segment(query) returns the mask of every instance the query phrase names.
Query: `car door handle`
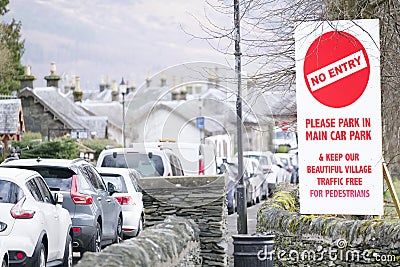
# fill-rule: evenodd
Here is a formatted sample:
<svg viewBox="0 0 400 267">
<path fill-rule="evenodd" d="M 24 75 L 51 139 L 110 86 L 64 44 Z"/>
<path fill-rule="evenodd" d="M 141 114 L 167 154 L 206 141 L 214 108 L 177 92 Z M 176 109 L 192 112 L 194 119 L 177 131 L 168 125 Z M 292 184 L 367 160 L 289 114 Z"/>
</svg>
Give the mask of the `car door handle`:
<svg viewBox="0 0 400 267">
<path fill-rule="evenodd" d="M 108 199 L 105 201 L 110 202 L 111 202 L 111 199 Z"/>
<path fill-rule="evenodd" d="M 98 197 L 97 200 L 101 201 L 103 199 L 100 197 Z"/>
</svg>

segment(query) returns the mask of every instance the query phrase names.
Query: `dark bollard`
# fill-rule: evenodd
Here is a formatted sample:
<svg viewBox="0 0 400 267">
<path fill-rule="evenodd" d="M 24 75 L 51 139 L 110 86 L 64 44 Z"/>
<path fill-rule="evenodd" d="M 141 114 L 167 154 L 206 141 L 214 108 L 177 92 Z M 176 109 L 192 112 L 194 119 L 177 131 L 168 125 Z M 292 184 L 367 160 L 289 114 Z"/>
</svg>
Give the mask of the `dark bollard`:
<svg viewBox="0 0 400 267">
<path fill-rule="evenodd" d="M 253 235 L 233 235 L 234 253 L 234 267 L 273 267 L 273 261 L 274 247 L 273 249 L 275 235 L 271 234 L 257 234 Z"/>
</svg>

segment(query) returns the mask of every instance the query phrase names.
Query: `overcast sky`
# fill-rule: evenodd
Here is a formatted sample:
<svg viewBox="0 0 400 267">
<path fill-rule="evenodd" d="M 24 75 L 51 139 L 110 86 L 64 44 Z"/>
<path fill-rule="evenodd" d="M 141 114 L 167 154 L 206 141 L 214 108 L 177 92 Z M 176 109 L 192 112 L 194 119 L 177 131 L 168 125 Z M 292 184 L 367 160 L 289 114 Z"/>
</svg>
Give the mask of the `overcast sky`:
<svg viewBox="0 0 400 267">
<path fill-rule="evenodd" d="M 219 24 L 229 27 L 233 24 L 233 17 L 211 14 L 204 0 L 189 1 L 185 0 L 171 0 L 167 1 L 153 0 L 12 0 L 8 7 L 11 11 L 2 19 L 7 22 L 12 18 L 22 22 L 22 36 L 25 41 L 25 52 L 22 59 L 22 64 L 31 66 L 32 74 L 36 76 L 35 86 L 45 86 L 44 76 L 49 75 L 51 61 L 56 62 L 58 75 L 66 75 L 70 78 L 74 75 L 81 76 L 81 89 L 93 89 L 97 88 L 101 76 L 120 81 L 122 76 L 129 81 L 134 80 L 138 86 L 143 83 L 148 73 L 155 74 L 163 69 L 180 63 L 196 61 L 207 61 L 225 64 L 234 60 L 234 56 L 227 56 L 214 50 L 206 41 L 192 38 L 186 31 L 195 35 L 204 35 L 196 18 L 205 21 L 205 14 L 211 15 Z"/>
</svg>

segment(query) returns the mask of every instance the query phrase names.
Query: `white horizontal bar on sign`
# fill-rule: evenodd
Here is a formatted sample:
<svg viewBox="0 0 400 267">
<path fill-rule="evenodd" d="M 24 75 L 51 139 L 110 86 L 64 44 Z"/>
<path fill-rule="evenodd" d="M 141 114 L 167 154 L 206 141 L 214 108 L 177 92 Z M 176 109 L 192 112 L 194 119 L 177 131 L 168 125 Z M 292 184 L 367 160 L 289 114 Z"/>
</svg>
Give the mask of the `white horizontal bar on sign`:
<svg viewBox="0 0 400 267">
<path fill-rule="evenodd" d="M 357 72 L 367 67 L 367 63 L 362 50 L 356 52 L 322 68 L 307 75 L 307 79 L 310 86 L 311 91 L 313 92 L 339 80 Z"/>
</svg>

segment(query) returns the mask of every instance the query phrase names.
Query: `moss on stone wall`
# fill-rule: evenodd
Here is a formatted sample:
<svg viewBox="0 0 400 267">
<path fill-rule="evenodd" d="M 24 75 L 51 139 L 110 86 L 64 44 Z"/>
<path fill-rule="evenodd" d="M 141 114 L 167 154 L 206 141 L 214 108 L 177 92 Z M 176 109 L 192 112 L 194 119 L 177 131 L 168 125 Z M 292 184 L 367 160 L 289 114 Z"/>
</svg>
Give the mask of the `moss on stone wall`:
<svg viewBox="0 0 400 267">
<path fill-rule="evenodd" d="M 310 251 L 320 253 L 321 257 L 316 264 L 316 259 L 302 259 L 301 264 L 311 264 L 308 266 L 365 266 L 369 265 L 374 266 L 400 266 L 400 262 L 398 262 L 400 251 L 400 225 L 399 221 L 393 221 L 389 222 L 378 219 L 356 219 L 365 217 L 359 216 L 352 219 L 329 215 L 303 215 L 299 213 L 299 195 L 298 188 L 291 188 L 289 187 L 277 192 L 274 196 L 266 201 L 257 213 L 257 232 L 271 232 L 275 234 L 275 251 L 285 252 L 299 255 L 303 252 L 309 253 Z M 286 257 L 285 260 L 276 260 L 276 266 L 293 266 L 294 262 L 288 261 Z M 329 253 L 323 254 L 328 251 L 340 252 L 342 256 L 332 260 L 329 256 Z M 389 261 L 380 262 L 376 257 L 382 255 L 386 257 L 393 256 Z M 347 257 L 350 253 L 352 257 L 357 252 L 358 259 L 349 259 Z"/>
</svg>

